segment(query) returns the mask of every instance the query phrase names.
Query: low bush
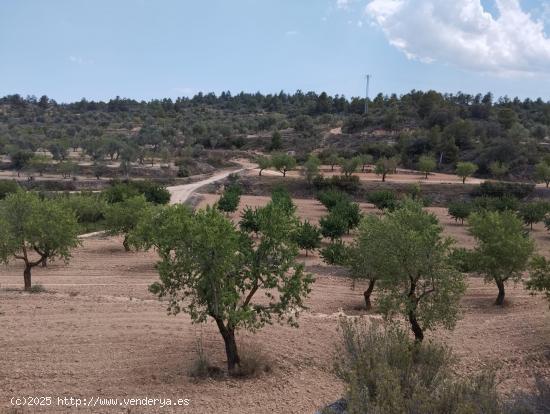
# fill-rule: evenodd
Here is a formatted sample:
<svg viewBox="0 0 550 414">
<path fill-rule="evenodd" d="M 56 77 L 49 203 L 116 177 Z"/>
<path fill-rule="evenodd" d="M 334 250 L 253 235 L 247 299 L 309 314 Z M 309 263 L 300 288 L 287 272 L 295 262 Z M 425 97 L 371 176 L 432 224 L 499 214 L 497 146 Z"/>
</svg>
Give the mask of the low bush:
<svg viewBox="0 0 550 414">
<path fill-rule="evenodd" d="M 518 199 L 522 199 L 532 194 L 535 188 L 535 184 L 519 183 L 485 181 L 471 191 L 471 195 L 474 197 L 480 197 L 484 196 L 491 197 L 513 197 Z"/>
<path fill-rule="evenodd" d="M 346 384 L 347 413 L 352 414 L 398 413 L 402 414 L 425 413 L 437 413 L 460 414 L 466 413 L 501 414 L 503 408 L 496 391 L 495 373 L 491 370 L 484 371 L 467 379 L 457 376 L 453 370 L 455 359 L 448 348 L 434 343 L 417 344 L 402 330 L 396 326 L 384 327 L 376 323 L 366 326 L 364 322 L 342 320 L 340 325 L 343 336 L 343 343 L 336 352 L 335 370 L 337 375 Z"/>
<path fill-rule="evenodd" d="M 320 251 L 320 255 L 325 263 L 330 265 L 334 265 L 345 266 L 348 262 L 350 251 L 348 246 L 346 246 L 342 240 L 337 240 L 332 242 L 322 249 Z"/>
<path fill-rule="evenodd" d="M 317 194 L 317 198 L 329 211 L 333 209 L 338 203 L 345 202 L 352 202 L 348 194 L 339 190 L 335 188 L 329 188 L 329 189 L 322 191 Z"/>
<path fill-rule="evenodd" d="M 399 202 L 396 193 L 390 190 L 380 190 L 371 192 L 367 196 L 367 201 L 372 204 L 376 207 L 381 210 L 387 210 L 392 211 L 396 209 Z"/>
<path fill-rule="evenodd" d="M 0 200 L 5 198 L 7 196 L 12 193 L 14 193 L 20 189 L 20 187 L 15 180 L 0 180 Z"/>
</svg>

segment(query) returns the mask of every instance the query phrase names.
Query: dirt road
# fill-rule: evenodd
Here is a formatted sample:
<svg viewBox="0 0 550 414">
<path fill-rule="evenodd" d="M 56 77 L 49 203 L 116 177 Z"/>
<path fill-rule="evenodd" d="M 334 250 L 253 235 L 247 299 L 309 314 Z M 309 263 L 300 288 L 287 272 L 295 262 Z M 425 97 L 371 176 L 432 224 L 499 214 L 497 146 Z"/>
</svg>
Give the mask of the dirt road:
<svg viewBox="0 0 550 414">
<path fill-rule="evenodd" d="M 204 186 L 221 180 L 225 178 L 231 174 L 238 173 L 243 171 L 247 168 L 242 168 L 238 169 L 230 170 L 223 171 L 203 180 L 188 184 L 167 187 L 167 189 L 171 194 L 171 198 L 170 203 L 173 204 L 183 203 L 198 189 Z"/>
</svg>

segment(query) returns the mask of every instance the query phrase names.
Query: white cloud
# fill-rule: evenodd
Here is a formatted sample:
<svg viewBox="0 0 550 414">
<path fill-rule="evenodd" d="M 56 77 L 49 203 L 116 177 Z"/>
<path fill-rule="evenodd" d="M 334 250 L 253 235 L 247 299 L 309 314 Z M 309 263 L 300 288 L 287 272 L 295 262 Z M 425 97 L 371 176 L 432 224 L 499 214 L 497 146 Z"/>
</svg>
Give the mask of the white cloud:
<svg viewBox="0 0 550 414">
<path fill-rule="evenodd" d="M 550 39 L 544 31 L 544 24 L 521 9 L 519 0 L 496 0 L 498 11 L 498 17 L 494 17 L 482 7 L 481 0 L 371 0 L 366 8 L 366 13 L 372 20 L 374 24 L 382 29 L 391 44 L 405 53 L 409 58 L 429 62 L 437 61 L 451 64 L 466 69 L 502 75 L 517 75 L 550 74 Z"/>
<path fill-rule="evenodd" d="M 285 33 L 286 36 L 295 36 L 299 34 L 299 32 L 295 30 L 290 30 Z"/>
</svg>

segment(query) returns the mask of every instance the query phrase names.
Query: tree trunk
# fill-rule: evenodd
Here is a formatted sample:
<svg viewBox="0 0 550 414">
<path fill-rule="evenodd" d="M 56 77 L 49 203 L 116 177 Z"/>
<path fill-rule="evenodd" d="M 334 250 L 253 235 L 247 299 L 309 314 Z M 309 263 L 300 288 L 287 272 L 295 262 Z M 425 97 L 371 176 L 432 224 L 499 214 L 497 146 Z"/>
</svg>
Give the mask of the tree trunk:
<svg viewBox="0 0 550 414">
<path fill-rule="evenodd" d="M 367 311 L 371 310 L 372 306 L 370 298 L 375 286 L 376 279 L 372 279 L 369 281 L 369 285 L 367 289 L 367 290 L 364 291 L 364 296 L 366 309 Z"/>
<path fill-rule="evenodd" d="M 235 338 L 235 333 L 233 328 L 227 328 L 223 323 L 223 321 L 216 319 L 217 324 L 220 332 L 224 340 L 225 347 L 226 353 L 227 358 L 228 370 L 230 374 L 235 374 L 237 370 L 240 363 L 240 358 L 238 354 L 237 346 Z"/>
<path fill-rule="evenodd" d="M 494 305 L 503 306 L 504 302 L 505 294 L 505 290 L 504 281 L 500 280 L 501 279 L 496 279 L 495 281 L 497 285 L 499 292 L 497 298 Z"/>
<path fill-rule="evenodd" d="M 467 177 L 463 177 L 462 179 L 462 183 L 465 184 L 466 178 Z"/>
<path fill-rule="evenodd" d="M 408 315 L 412 330 L 415 336 L 415 338 L 416 342 L 420 343 L 423 341 L 424 337 L 423 331 L 418 322 L 416 318 L 416 315 L 414 310 L 410 310 Z"/>
<path fill-rule="evenodd" d="M 259 176 L 262 176 L 262 169 L 260 169 L 259 174 Z"/>
<path fill-rule="evenodd" d="M 26 291 L 30 291 L 32 286 L 31 281 L 31 267 L 30 265 L 26 265 L 24 271 L 24 290 Z"/>
<path fill-rule="evenodd" d="M 427 181 L 428 177 L 428 172 L 425 172 L 425 178 Z"/>
<path fill-rule="evenodd" d="M 382 175 L 382 182 L 385 182 L 386 176 L 386 175 L 384 172 Z"/>
<path fill-rule="evenodd" d="M 128 241 L 128 235 L 125 235 L 124 237 L 123 244 L 125 251 L 128 252 L 130 251 L 130 247 Z"/>
<path fill-rule="evenodd" d="M 286 177 L 286 170 L 287 169 L 283 170 L 283 177 Z"/>
</svg>

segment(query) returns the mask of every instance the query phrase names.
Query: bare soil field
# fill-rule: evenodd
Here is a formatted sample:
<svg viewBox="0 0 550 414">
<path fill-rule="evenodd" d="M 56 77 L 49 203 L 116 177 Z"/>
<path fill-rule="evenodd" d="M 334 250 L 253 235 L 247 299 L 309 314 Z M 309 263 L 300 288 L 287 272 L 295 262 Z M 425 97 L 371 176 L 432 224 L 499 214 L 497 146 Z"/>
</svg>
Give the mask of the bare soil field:
<svg viewBox="0 0 550 414">
<path fill-rule="evenodd" d="M 251 379 L 215 379 L 196 381 L 187 375 L 197 357 L 196 344 L 202 338 L 204 349 L 212 364 L 225 369 L 223 342 L 213 322 L 194 327 L 187 315 L 167 316 L 164 304 L 150 294 L 146 287 L 158 278 L 154 268 L 156 253 L 124 252 L 120 238 L 95 238 L 85 239 L 69 264 L 55 263 L 33 270 L 33 282 L 44 285 L 48 292 L 37 294 L 21 293 L 22 267 L 16 261 L 0 270 L 0 411 L 33 413 L 41 410 L 31 409 L 16 411 L 8 409 L 11 396 L 109 397 L 128 398 L 190 398 L 191 404 L 184 408 L 136 407 L 129 410 L 104 407 L 77 411 L 109 413 L 129 412 L 242 413 L 246 414 L 281 413 L 307 414 L 341 396 L 344 387 L 331 373 L 335 345 L 339 342 L 338 318 L 344 315 L 378 319 L 376 313 L 364 314 L 361 283 L 351 290 L 351 284 L 340 269 L 324 266 L 316 255 L 300 256 L 317 278 L 298 329 L 277 325 L 269 326 L 255 334 L 240 333 L 238 340 L 242 347 L 263 353 L 272 371 Z M 461 359 L 457 369 L 466 375 L 476 372 L 485 364 L 496 364 L 499 368 L 500 389 L 504 394 L 531 387 L 536 373 L 550 377 L 550 312 L 543 298 L 530 296 L 521 285 L 510 285 L 507 290 L 507 305 L 501 309 L 493 306 L 497 288 L 471 276 L 468 290 L 462 301 L 463 316 L 455 331 L 430 333 L 427 337 L 445 341 Z M 451 220 L 444 209 L 432 208 L 450 234 L 462 245 L 471 245 L 472 241 L 465 228 Z M 315 222 L 326 212 L 315 200 L 296 200 L 299 215 Z M 549 253 L 550 237 L 543 226 L 537 226 L 533 232 L 539 251 Z M 241 206 L 266 204 L 268 197 L 242 197 Z M 49 407 L 42 412 L 70 412 L 71 408 Z M 204 195 L 200 206 L 216 201 L 216 195 Z M 373 212 L 373 207 L 363 203 L 363 210 Z"/>
</svg>

